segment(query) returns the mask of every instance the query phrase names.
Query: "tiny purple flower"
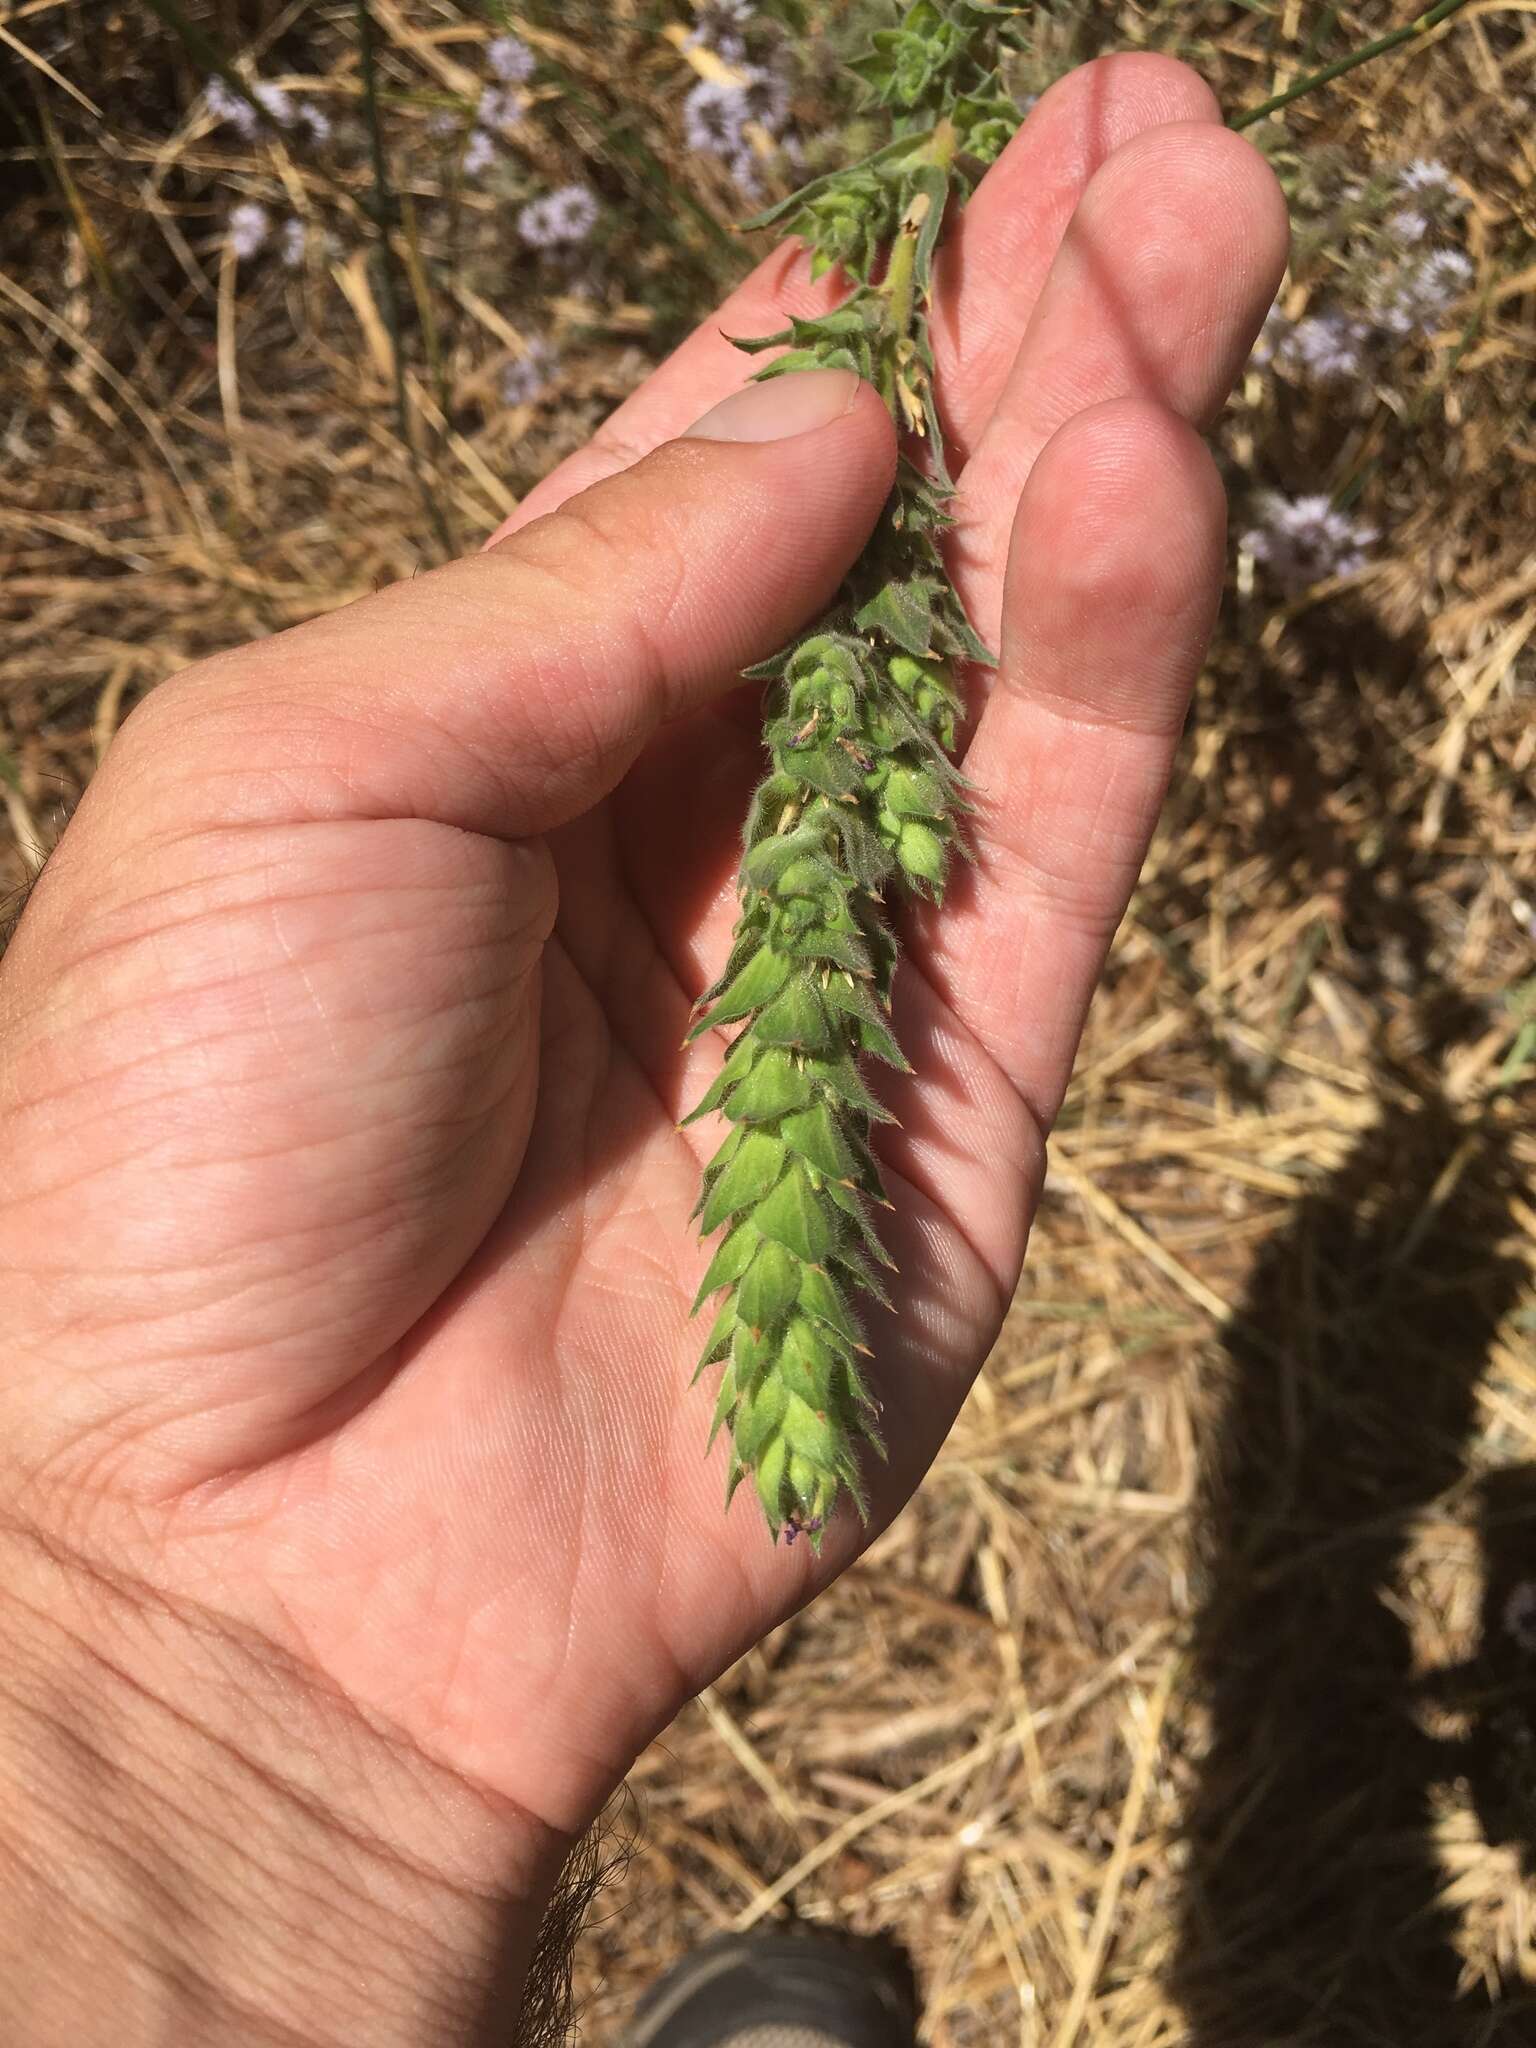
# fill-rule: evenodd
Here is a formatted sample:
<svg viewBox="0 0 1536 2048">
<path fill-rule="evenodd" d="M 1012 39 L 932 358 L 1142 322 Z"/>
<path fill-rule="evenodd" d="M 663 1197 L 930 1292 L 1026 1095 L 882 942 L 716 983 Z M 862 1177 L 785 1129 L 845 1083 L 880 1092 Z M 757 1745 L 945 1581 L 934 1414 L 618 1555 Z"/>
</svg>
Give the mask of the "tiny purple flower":
<svg viewBox="0 0 1536 2048">
<path fill-rule="evenodd" d="M 528 343 L 522 355 L 504 370 L 501 386 L 502 396 L 507 404 L 515 406 L 534 402 L 546 389 L 558 367 L 558 356 L 547 339 L 536 337 Z"/>
<path fill-rule="evenodd" d="M 518 233 L 526 245 L 539 249 L 578 244 L 587 238 L 598 218 L 599 208 L 596 196 L 584 183 L 570 183 L 528 203 L 521 208 L 517 217 Z"/>
<path fill-rule="evenodd" d="M 313 143 L 322 144 L 331 139 L 332 125 L 330 118 L 322 109 L 309 102 L 301 102 L 296 109 L 297 122 Z"/>
<path fill-rule="evenodd" d="M 303 263 L 307 242 L 307 232 L 304 222 L 295 216 L 284 220 L 278 235 L 278 246 L 282 261 L 288 268 L 297 268 Z"/>
<path fill-rule="evenodd" d="M 1376 533 L 1335 508 L 1327 494 L 1310 494 L 1291 500 L 1278 493 L 1266 493 L 1259 501 L 1260 524 L 1243 535 L 1241 545 L 1256 560 L 1265 564 L 1279 586 L 1291 593 L 1332 578 L 1353 575 L 1365 565 L 1365 549 L 1378 538 Z"/>
<path fill-rule="evenodd" d="M 1418 159 L 1403 167 L 1398 176 L 1398 185 L 1406 192 L 1433 198 L 1448 199 L 1456 196 L 1456 187 L 1452 175 L 1444 164 L 1434 160 Z"/>
<path fill-rule="evenodd" d="M 753 202 L 763 198 L 763 188 L 759 177 L 757 160 L 750 147 L 744 147 L 729 157 L 729 169 L 733 180 L 744 197 Z"/>
<path fill-rule="evenodd" d="M 1383 279 L 1374 296 L 1373 310 L 1383 330 L 1402 339 L 1434 326 L 1472 282 L 1474 272 L 1471 263 L 1459 250 L 1441 249 L 1407 259 Z"/>
<path fill-rule="evenodd" d="M 1364 346 L 1368 338 L 1368 328 L 1340 312 L 1331 312 L 1308 317 L 1298 322 L 1277 349 L 1277 360 L 1319 383 L 1341 382 L 1356 377 L 1362 369 Z"/>
<path fill-rule="evenodd" d="M 252 85 L 252 96 L 277 126 L 285 128 L 293 124 L 294 114 L 285 90 L 273 83 L 257 82 Z"/>
<path fill-rule="evenodd" d="M 522 106 L 514 92 L 501 87 L 486 87 L 481 93 L 475 117 L 478 126 L 488 131 L 503 131 L 512 126 L 521 118 Z"/>
<path fill-rule="evenodd" d="M 537 61 L 534 52 L 516 35 L 508 33 L 497 37 L 486 48 L 486 62 L 491 73 L 505 84 L 520 85 L 527 82 L 535 70 Z"/>
<path fill-rule="evenodd" d="M 739 88 L 719 80 L 702 80 L 687 93 L 683 103 L 684 136 L 688 147 L 695 152 L 729 157 L 737 153 L 743 145 L 743 127 L 746 117 L 744 97 Z"/>
<path fill-rule="evenodd" d="M 266 240 L 271 224 L 267 210 L 257 202 L 246 201 L 238 204 L 230 211 L 227 224 L 227 244 L 237 260 L 246 260 L 254 256 Z"/>
<path fill-rule="evenodd" d="M 490 168 L 496 161 L 499 153 L 495 138 L 485 130 L 477 128 L 470 135 L 463 155 L 462 166 L 464 176 L 472 178 L 477 177 Z"/>
<path fill-rule="evenodd" d="M 205 90 L 205 103 L 209 113 L 215 120 L 231 125 L 245 140 L 254 138 L 257 126 L 257 117 L 248 100 L 228 85 L 222 77 L 216 75 L 211 77 Z"/>
<path fill-rule="evenodd" d="M 688 46 L 709 48 L 728 62 L 737 61 L 737 53 L 744 53 L 744 37 L 753 25 L 755 10 L 751 0 L 701 0 L 696 9 L 696 25 L 687 39 Z"/>
<path fill-rule="evenodd" d="M 749 66 L 744 69 L 740 89 L 745 118 L 758 123 L 771 133 L 776 132 L 786 119 L 789 105 L 789 88 L 781 75 L 761 66 Z"/>
<path fill-rule="evenodd" d="M 1416 208 L 1402 208 L 1391 214 L 1386 224 L 1389 233 L 1399 242 L 1405 244 L 1414 244 L 1423 241 L 1429 231 L 1430 223 L 1427 216 Z"/>
</svg>

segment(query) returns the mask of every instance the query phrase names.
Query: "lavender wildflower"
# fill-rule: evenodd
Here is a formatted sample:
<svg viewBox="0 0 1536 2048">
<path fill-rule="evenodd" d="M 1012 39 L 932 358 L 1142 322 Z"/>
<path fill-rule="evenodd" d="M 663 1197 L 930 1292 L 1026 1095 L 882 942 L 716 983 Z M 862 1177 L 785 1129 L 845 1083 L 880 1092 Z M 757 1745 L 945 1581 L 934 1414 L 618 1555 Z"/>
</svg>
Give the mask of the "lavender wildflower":
<svg viewBox="0 0 1536 2048">
<path fill-rule="evenodd" d="M 1453 301 L 1471 284 L 1474 273 L 1470 262 L 1460 251 L 1440 249 L 1406 260 L 1387 275 L 1373 295 L 1373 308 L 1380 326 L 1388 333 L 1400 339 L 1433 326 L 1448 310 Z"/>
<path fill-rule="evenodd" d="M 546 339 L 537 337 L 528 342 L 522 355 L 504 370 L 501 386 L 502 396 L 507 405 L 532 404 L 544 391 L 558 368 L 558 356 Z"/>
<path fill-rule="evenodd" d="M 247 201 L 236 205 L 230 212 L 227 225 L 227 244 L 237 260 L 246 260 L 254 256 L 266 240 L 271 224 L 267 210 L 257 202 Z"/>
<path fill-rule="evenodd" d="M 1420 243 L 1429 232 L 1430 223 L 1426 214 L 1414 208 L 1403 208 L 1390 215 L 1386 223 L 1388 231 L 1399 243 L 1408 244 Z"/>
<path fill-rule="evenodd" d="M 284 89 L 271 82 L 257 82 L 252 85 L 252 96 L 277 126 L 284 128 L 291 126 L 295 117 Z"/>
<path fill-rule="evenodd" d="M 1301 373 L 1320 383 L 1341 382 L 1359 375 L 1363 365 L 1364 347 L 1370 332 L 1362 323 L 1336 311 L 1301 319 L 1279 345 L 1275 356 L 1284 365 L 1294 365 Z"/>
<path fill-rule="evenodd" d="M 547 249 L 580 243 L 589 235 L 598 217 L 599 207 L 595 194 L 583 183 L 571 183 L 528 203 L 521 208 L 517 217 L 518 232 L 525 244 L 533 248 Z"/>
<path fill-rule="evenodd" d="M 787 116 L 789 101 L 788 86 L 782 76 L 762 66 L 748 66 L 743 70 L 740 91 L 745 118 L 756 122 L 772 133 L 782 126 Z"/>
<path fill-rule="evenodd" d="M 761 181 L 758 175 L 757 161 L 749 147 L 744 147 L 730 157 L 728 166 L 733 180 L 744 197 L 751 202 L 757 202 L 764 196 Z"/>
<path fill-rule="evenodd" d="M 1505 1602 L 1502 1618 L 1505 1633 L 1525 1652 L 1536 1654 L 1536 1581 L 1528 1580 L 1519 1583 L 1513 1588 Z"/>
<path fill-rule="evenodd" d="M 522 110 L 520 102 L 514 93 L 501 87 L 486 87 L 482 92 L 477 106 L 475 119 L 478 126 L 486 131 L 503 131 L 512 126 L 520 119 Z"/>
<path fill-rule="evenodd" d="M 728 62 L 738 61 L 745 49 L 744 37 L 753 25 L 755 10 L 751 0 L 701 0 L 696 10 L 696 25 L 687 39 L 687 46 L 708 48 Z"/>
<path fill-rule="evenodd" d="M 246 98 L 232 89 L 221 76 L 215 75 L 209 79 L 204 96 L 207 111 L 215 120 L 230 125 L 245 139 L 254 139 L 257 127 L 257 118 L 254 110 Z"/>
<path fill-rule="evenodd" d="M 329 116 L 320 108 L 309 102 L 301 102 L 296 109 L 297 122 L 313 143 L 322 144 L 331 139 L 332 125 Z"/>
<path fill-rule="evenodd" d="M 716 80 L 702 80 L 687 93 L 683 103 L 684 136 L 689 148 L 698 153 L 730 157 L 738 153 L 744 145 L 743 126 L 746 118 L 744 98 L 738 87 Z"/>
<path fill-rule="evenodd" d="M 1365 565 L 1365 549 L 1378 538 L 1375 531 L 1357 523 L 1335 508 L 1326 494 L 1310 494 L 1291 500 L 1278 493 L 1267 493 L 1259 500 L 1260 524 L 1243 535 L 1241 545 L 1256 560 L 1265 564 L 1278 584 L 1291 593 L 1325 580 L 1354 574 Z"/>
<path fill-rule="evenodd" d="M 303 263 L 307 242 L 307 231 L 303 220 L 295 216 L 286 219 L 279 230 L 278 243 L 281 259 L 288 268 L 297 268 Z"/>
<path fill-rule="evenodd" d="M 462 166 L 465 175 L 472 178 L 481 175 L 496 161 L 498 154 L 495 138 L 485 130 L 477 128 L 471 134 L 464 152 Z"/>
<path fill-rule="evenodd" d="M 1451 199 L 1457 195 L 1453 177 L 1445 165 L 1435 160 L 1420 159 L 1409 163 L 1399 172 L 1398 183 L 1403 191 L 1432 198 Z"/>
<path fill-rule="evenodd" d="M 486 48 L 486 62 L 491 73 L 505 84 L 520 85 L 528 81 L 536 67 L 537 60 L 533 51 L 516 35 L 508 33 L 497 37 Z"/>
</svg>

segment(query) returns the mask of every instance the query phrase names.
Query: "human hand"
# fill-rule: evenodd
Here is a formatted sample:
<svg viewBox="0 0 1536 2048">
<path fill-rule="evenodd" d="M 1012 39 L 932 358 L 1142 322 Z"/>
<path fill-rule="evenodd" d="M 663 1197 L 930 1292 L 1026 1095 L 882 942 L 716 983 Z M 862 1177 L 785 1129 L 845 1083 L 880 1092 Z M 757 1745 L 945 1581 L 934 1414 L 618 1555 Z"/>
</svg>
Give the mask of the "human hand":
<svg viewBox="0 0 1536 2048">
<path fill-rule="evenodd" d="M 542 1892 L 552 1862 L 675 1708 L 849 1561 L 869 1532 L 839 1520 L 821 1553 L 772 1547 L 749 1497 L 722 1514 L 723 1452 L 706 1462 L 688 1309 L 705 1261 L 687 1222 L 710 1132 L 676 1127 L 720 1060 L 719 1043 L 678 1051 L 690 1004 L 726 954 L 740 818 L 758 763 L 756 694 L 733 681 L 828 599 L 877 515 L 895 454 L 879 402 L 839 372 L 756 387 L 698 437 L 659 447 L 741 386 L 743 362 L 723 336 L 764 332 L 837 296 L 788 250 L 770 258 L 575 458 L 535 491 L 489 552 L 173 678 L 130 718 L 37 889 L 0 977 L 9 1049 L 0 1090 L 0 1262 L 10 1277 L 0 1435 L 18 1639 L 65 1637 L 72 1683 L 118 1695 L 131 1743 L 212 1744 L 354 1859 L 366 1840 L 403 1885 L 425 1884 L 443 1956 L 486 1945 L 457 1932 L 464 1893 Z M 963 763 L 980 794 L 976 866 L 939 914 L 908 916 L 896 1021 L 918 1072 L 886 1090 L 901 1127 L 881 1139 L 899 1303 L 871 1329 L 890 1465 L 870 1472 L 877 1527 L 911 1492 L 995 1335 L 1016 1281 L 1044 1148 L 1100 964 L 1141 862 L 1221 585 L 1222 493 L 1195 429 L 1218 408 L 1275 291 L 1286 245 L 1279 192 L 1192 73 L 1157 57 L 1097 62 L 1050 91 L 979 190 L 940 265 L 937 386 L 960 476 L 954 571 L 973 620 L 1003 657 Z M 295 1972 L 281 2016 L 305 2041 L 347 2037 L 340 1972 Z M 246 2006 L 271 2011 L 270 1970 L 239 1964 Z M 797 408 L 802 433 L 766 441 L 771 408 Z M 378 1873 L 348 1879 L 358 1918 L 372 1910 Z M 225 1863 L 208 1848 L 188 1859 L 216 1891 Z M 454 2038 L 387 2028 L 373 2013 L 369 2041 Z"/>
</svg>

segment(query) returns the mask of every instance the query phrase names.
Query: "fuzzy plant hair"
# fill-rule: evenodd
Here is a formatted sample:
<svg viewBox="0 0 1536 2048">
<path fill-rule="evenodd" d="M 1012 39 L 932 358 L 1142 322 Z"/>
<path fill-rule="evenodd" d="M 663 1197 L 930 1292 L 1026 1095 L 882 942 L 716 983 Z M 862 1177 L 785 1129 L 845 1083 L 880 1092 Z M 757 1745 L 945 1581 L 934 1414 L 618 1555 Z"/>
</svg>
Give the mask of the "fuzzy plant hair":
<svg viewBox="0 0 1536 2048">
<path fill-rule="evenodd" d="M 732 1128 L 706 1170 L 697 1213 L 705 1237 L 723 1230 L 694 1306 L 721 1297 L 698 1369 L 722 1368 L 712 1432 L 729 1431 L 728 1499 L 750 1471 L 771 1532 L 819 1534 L 844 1491 L 865 1512 L 860 1446 L 883 1450 L 857 1302 L 889 1303 L 879 1270 L 891 1266 L 874 1215 L 888 1204 L 870 1137 L 886 1114 L 862 1072 L 870 1058 L 909 1072 L 888 1016 L 898 952 L 886 905 L 893 888 L 938 902 L 966 804 L 953 760 L 963 663 L 991 661 L 953 590 L 940 551 L 952 489 L 933 394 L 928 322 L 934 255 L 948 217 L 1013 133 L 1020 117 L 996 81 L 999 9 L 975 0 L 918 0 L 854 65 L 892 134 L 871 157 L 815 181 L 749 225 L 784 223 L 811 248 L 813 276 L 840 266 L 853 288 L 836 310 L 738 345 L 749 352 L 789 346 L 757 374 L 764 379 L 816 368 L 851 368 L 878 389 L 906 440 L 896 480 L 873 535 L 831 608 L 801 640 L 748 674 L 768 683 L 765 737 L 769 765 L 747 815 L 735 940 L 721 976 L 700 1000 L 690 1037 L 721 1028 L 734 1034 L 722 1071 L 687 1121 L 719 1111 Z"/>
</svg>

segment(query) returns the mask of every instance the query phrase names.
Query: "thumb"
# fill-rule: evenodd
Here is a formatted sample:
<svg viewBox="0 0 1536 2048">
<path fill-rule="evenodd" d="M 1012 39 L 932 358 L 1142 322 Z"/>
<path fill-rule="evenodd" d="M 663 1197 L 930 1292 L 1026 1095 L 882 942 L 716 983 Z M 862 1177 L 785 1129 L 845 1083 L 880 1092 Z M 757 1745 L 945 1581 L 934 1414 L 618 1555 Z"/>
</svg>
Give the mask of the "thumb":
<svg viewBox="0 0 1536 2048">
<path fill-rule="evenodd" d="M 734 686 L 741 668 L 773 651 L 830 598 L 869 533 L 895 473 L 894 430 L 875 393 L 851 371 L 826 369 L 749 385 L 709 411 L 688 433 L 489 549 L 173 678 L 141 710 L 166 721 L 180 754 L 219 763 L 218 774 L 182 778 L 182 795 L 206 814 L 177 823 L 415 815 L 506 838 L 545 830 L 579 813 L 609 791 L 657 726 Z"/>
</svg>

